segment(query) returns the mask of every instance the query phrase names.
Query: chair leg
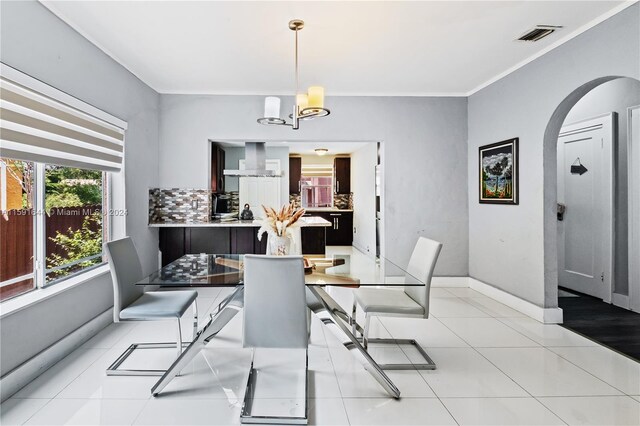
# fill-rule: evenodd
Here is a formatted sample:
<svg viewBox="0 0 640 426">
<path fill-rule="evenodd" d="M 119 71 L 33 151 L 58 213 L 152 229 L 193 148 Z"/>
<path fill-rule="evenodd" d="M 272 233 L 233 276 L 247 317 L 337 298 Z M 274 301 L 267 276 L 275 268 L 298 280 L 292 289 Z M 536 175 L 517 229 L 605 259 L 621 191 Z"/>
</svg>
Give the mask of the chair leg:
<svg viewBox="0 0 640 426">
<path fill-rule="evenodd" d="M 350 324 L 352 328 L 352 333 L 356 338 L 357 336 L 357 323 L 356 319 L 357 309 L 357 304 L 354 297 L 354 299 L 352 309 L 352 314 L 350 318 Z"/>
<path fill-rule="evenodd" d="M 182 340 L 181 327 L 180 318 L 178 318 L 177 321 L 177 341 L 176 346 L 177 350 L 177 354 L 178 358 L 181 355 L 182 351 Z"/>
<path fill-rule="evenodd" d="M 363 346 L 365 350 L 368 350 L 369 337 L 370 321 L 371 317 L 367 312 L 365 315 L 365 322 L 363 336 Z"/>
<path fill-rule="evenodd" d="M 197 300 L 194 300 L 193 305 L 193 336 L 192 341 L 195 341 L 197 337 L 198 329 L 198 313 Z"/>
</svg>

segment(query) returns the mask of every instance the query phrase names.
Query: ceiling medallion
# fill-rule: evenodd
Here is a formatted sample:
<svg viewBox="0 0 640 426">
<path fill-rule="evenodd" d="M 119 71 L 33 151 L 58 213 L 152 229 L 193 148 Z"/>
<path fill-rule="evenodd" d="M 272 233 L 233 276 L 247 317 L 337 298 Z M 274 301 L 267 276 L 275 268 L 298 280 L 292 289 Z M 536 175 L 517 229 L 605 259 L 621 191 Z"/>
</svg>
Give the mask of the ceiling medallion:
<svg viewBox="0 0 640 426">
<path fill-rule="evenodd" d="M 264 117 L 258 119 L 257 122 L 266 125 L 279 125 L 290 126 L 295 130 L 299 129 L 299 124 L 300 120 L 308 120 L 329 115 L 331 110 L 324 108 L 324 88 L 317 86 L 310 86 L 306 94 L 300 94 L 298 89 L 299 83 L 298 60 L 298 32 L 304 28 L 304 21 L 300 20 L 293 20 L 289 22 L 289 29 L 295 32 L 295 58 L 296 100 L 293 111 L 288 117 L 292 119 L 292 123 L 287 123 L 284 119 L 280 118 L 280 98 L 271 96 L 265 98 Z"/>
</svg>

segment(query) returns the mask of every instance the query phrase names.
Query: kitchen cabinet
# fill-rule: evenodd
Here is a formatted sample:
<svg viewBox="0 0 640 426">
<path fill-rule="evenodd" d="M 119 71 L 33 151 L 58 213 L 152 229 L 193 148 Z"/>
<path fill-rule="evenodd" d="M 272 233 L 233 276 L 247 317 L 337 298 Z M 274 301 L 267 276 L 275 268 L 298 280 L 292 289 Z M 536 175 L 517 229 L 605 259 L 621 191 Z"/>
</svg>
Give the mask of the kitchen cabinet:
<svg viewBox="0 0 640 426">
<path fill-rule="evenodd" d="M 198 254 L 203 253 L 212 254 L 265 254 L 267 246 L 267 235 L 263 235 L 262 242 L 257 239 L 258 226 L 238 227 L 190 227 L 186 225 L 177 227 L 161 227 L 159 231 L 159 249 L 162 255 L 162 266 L 165 266 L 186 254 Z M 303 248 L 305 243 L 310 246 L 303 254 L 324 254 L 324 227 L 302 227 Z"/>
<path fill-rule="evenodd" d="M 348 212 L 333 211 L 329 212 L 315 212 L 306 214 L 305 216 L 318 216 L 323 218 L 331 223 L 331 226 L 324 228 L 326 231 L 326 245 L 339 245 L 350 246 L 353 242 L 353 212 Z"/>
<path fill-rule="evenodd" d="M 211 143 L 211 158 L 210 177 L 211 179 L 210 188 L 213 193 L 221 193 L 225 192 L 225 179 L 224 175 L 225 163 L 225 151 L 217 143 Z"/>
<path fill-rule="evenodd" d="M 326 243 L 326 233 L 325 229 L 330 229 L 327 227 L 302 227 L 301 229 L 302 255 L 325 255 Z"/>
<path fill-rule="evenodd" d="M 185 228 L 185 254 L 214 253 L 230 253 L 231 245 L 230 232 L 230 228 L 202 227 L 195 227 L 191 228 Z"/>
<path fill-rule="evenodd" d="M 301 184 L 302 162 L 302 157 L 289 157 L 289 194 L 300 194 L 301 190 Z"/>
<path fill-rule="evenodd" d="M 350 157 L 336 157 L 334 160 L 334 192 L 337 194 L 350 194 Z"/>
</svg>

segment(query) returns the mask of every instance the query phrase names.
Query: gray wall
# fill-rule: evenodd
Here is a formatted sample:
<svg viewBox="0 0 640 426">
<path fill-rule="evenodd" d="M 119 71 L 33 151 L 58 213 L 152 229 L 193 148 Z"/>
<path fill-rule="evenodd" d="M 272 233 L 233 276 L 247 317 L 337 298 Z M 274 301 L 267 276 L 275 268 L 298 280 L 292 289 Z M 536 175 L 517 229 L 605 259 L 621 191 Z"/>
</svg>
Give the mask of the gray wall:
<svg viewBox="0 0 640 426">
<path fill-rule="evenodd" d="M 157 264 L 157 233 L 147 227 L 147 211 L 148 187 L 158 187 L 158 94 L 35 1 L 14 2 L 1 3 L 0 40 L 0 60 L 13 67 L 128 122 L 125 145 L 125 169 L 127 220 L 127 233 L 132 236 L 139 250 L 145 272 L 150 272 Z M 0 376 L 8 372 L 112 306 L 111 280 L 108 275 L 68 290 L 8 317 L 3 318 L 0 330 L 2 342 Z"/>
<path fill-rule="evenodd" d="M 566 110 L 555 112 L 565 98 L 581 86 L 601 77 L 612 76 L 628 76 L 638 78 L 640 74 L 640 35 L 639 5 L 636 4 L 475 94 L 468 99 L 469 129 L 468 169 L 469 185 L 469 275 L 540 306 L 557 307 L 557 263 L 554 212 L 556 196 L 556 168 L 555 157 L 557 134 L 564 117 L 577 98 L 563 104 Z M 478 146 L 511 138 L 520 137 L 520 206 L 482 205 L 478 203 Z M 563 115 L 557 122 L 545 141 L 545 132 L 551 118 Z"/>
<path fill-rule="evenodd" d="M 618 117 L 617 126 L 617 145 L 615 187 L 616 185 L 615 226 L 615 269 L 614 292 L 628 296 L 628 238 L 629 234 L 628 221 L 628 154 L 627 150 L 628 122 L 627 111 L 628 107 L 640 105 L 640 81 L 626 78 L 615 80 L 605 83 L 594 89 L 582 98 L 571 110 L 565 120 L 565 124 L 569 124 L 611 112 L 617 112 Z"/>
<path fill-rule="evenodd" d="M 263 112 L 264 96 L 160 95 L 160 187 L 207 187 L 208 171 L 207 140 L 244 139 L 266 140 L 379 141 L 383 142 L 385 177 L 385 198 L 386 254 L 391 260 L 407 263 L 417 236 L 422 235 L 443 241 L 444 248 L 436 269 L 436 275 L 466 275 L 468 270 L 467 195 L 467 173 L 465 165 L 467 153 L 467 102 L 464 98 L 373 97 L 331 97 L 329 93 L 326 103 L 332 114 L 325 118 L 304 123 L 298 132 L 285 127 L 257 125 L 256 120 Z M 282 112 L 290 110 L 292 98 L 283 98 Z"/>
</svg>

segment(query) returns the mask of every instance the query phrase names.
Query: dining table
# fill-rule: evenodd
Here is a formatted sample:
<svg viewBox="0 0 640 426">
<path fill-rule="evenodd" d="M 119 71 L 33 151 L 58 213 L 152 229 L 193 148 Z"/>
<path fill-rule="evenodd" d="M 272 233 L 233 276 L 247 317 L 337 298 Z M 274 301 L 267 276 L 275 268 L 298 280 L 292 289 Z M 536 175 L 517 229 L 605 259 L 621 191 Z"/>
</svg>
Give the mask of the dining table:
<svg viewBox="0 0 640 426">
<path fill-rule="evenodd" d="M 326 290 L 331 286 L 351 288 L 366 287 L 397 287 L 426 285 L 419 279 L 412 276 L 404 268 L 385 258 L 375 258 L 364 255 L 337 254 L 321 258 L 305 258 L 305 281 L 307 292 L 307 304 L 312 314 L 316 315 L 324 326 L 329 328 L 339 340 L 361 363 L 366 371 L 394 398 L 400 398 L 400 391 L 380 366 L 362 346 L 362 339 L 356 336 L 364 330 Z M 136 283 L 136 285 L 178 289 L 191 288 L 218 288 L 229 287 L 233 289 L 214 309 L 204 325 L 197 330 L 193 339 L 152 388 L 151 392 L 154 397 L 159 395 L 163 390 L 218 333 L 242 310 L 244 302 L 243 280 L 244 256 L 240 254 L 187 254 L 168 264 Z"/>
</svg>

